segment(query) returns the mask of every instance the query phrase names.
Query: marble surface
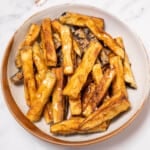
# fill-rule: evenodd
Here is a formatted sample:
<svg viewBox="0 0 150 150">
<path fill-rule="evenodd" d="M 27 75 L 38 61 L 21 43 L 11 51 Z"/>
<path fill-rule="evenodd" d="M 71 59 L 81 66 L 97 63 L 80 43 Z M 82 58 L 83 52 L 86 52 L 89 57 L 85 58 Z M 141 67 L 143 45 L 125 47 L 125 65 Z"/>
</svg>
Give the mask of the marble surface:
<svg viewBox="0 0 150 150">
<path fill-rule="evenodd" d="M 79 3 L 89 4 L 103 9 L 116 16 L 120 19 L 128 24 L 141 38 L 145 45 L 147 49 L 148 53 L 150 53 L 150 29 L 149 31 L 150 23 L 149 19 L 150 15 L 150 0 L 112 0 L 94 0 L 42 0 L 41 3 L 35 4 L 35 0 L 6 0 L 1 2 L 0 7 L 0 66 L 3 56 L 4 52 L 9 40 L 15 31 L 29 16 L 38 11 L 53 5 L 69 2 L 70 3 Z M 45 142 L 33 136 L 21 127 L 12 116 L 8 110 L 1 90 L 0 91 L 0 150 L 8 150 L 13 149 L 20 150 L 46 150 L 51 149 L 56 150 L 60 149 L 64 150 L 77 149 L 77 148 L 68 147 L 64 147 L 48 143 Z M 79 147 L 78 149 L 93 150 L 101 149 L 102 150 L 133 150 L 148 149 L 150 146 L 149 138 L 150 140 L 150 102 L 148 99 L 144 108 L 140 114 L 131 125 L 119 134 L 106 141 L 92 145 L 83 147 Z"/>
</svg>

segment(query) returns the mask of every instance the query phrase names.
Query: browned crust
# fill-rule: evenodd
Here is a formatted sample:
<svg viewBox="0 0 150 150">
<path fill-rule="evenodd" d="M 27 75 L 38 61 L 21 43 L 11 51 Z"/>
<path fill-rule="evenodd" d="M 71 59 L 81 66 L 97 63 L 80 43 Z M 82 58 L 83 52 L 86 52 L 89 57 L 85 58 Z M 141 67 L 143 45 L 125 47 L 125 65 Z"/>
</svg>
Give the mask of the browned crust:
<svg viewBox="0 0 150 150">
<path fill-rule="evenodd" d="M 52 37 L 51 22 L 52 21 L 48 18 L 47 18 L 43 20 L 41 27 L 41 35 L 42 43 L 44 54 L 46 61 L 47 65 L 50 66 L 56 66 L 57 62 L 57 59 L 56 52 Z"/>
</svg>

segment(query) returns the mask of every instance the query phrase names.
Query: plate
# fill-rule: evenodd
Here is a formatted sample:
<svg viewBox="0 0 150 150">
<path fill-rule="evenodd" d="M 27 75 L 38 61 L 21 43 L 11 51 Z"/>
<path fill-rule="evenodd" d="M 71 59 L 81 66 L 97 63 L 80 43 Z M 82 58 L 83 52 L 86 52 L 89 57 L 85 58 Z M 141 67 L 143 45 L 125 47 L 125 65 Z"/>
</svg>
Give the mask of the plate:
<svg viewBox="0 0 150 150">
<path fill-rule="evenodd" d="M 46 141 L 57 144 L 66 145 L 86 145 L 102 141 L 107 139 L 120 132 L 132 122 L 139 113 L 142 108 L 145 101 L 148 97 L 150 87 L 149 82 L 150 84 L 150 74 L 149 65 L 150 67 L 148 56 L 141 41 L 136 34 L 131 31 L 126 25 L 115 17 L 102 10 L 101 9 L 85 5 L 67 4 L 54 6 L 37 13 L 29 18 L 16 32 L 10 41 L 6 50 L 3 62 L 2 71 L 2 80 L 3 92 L 9 109 L 17 121 L 27 130 L 34 135 Z M 17 51 L 18 46 L 23 39 L 27 30 L 31 23 L 40 23 L 43 18 L 48 17 L 52 18 L 56 18 L 66 11 L 70 11 L 90 15 L 92 16 L 104 18 L 106 26 L 106 31 L 114 37 L 120 36 L 123 37 L 127 53 L 132 64 L 132 69 L 135 76 L 135 81 L 136 79 L 138 90 L 128 89 L 129 99 L 131 103 L 132 108 L 126 113 L 121 117 L 112 123 L 106 132 L 85 135 L 61 136 L 56 136 L 52 135 L 49 131 L 49 126 L 42 120 L 39 122 L 34 124 L 29 121 L 25 116 L 28 109 L 25 103 L 23 90 L 23 86 L 15 86 L 10 82 L 10 78 L 17 70 L 15 66 L 14 61 Z"/>
</svg>

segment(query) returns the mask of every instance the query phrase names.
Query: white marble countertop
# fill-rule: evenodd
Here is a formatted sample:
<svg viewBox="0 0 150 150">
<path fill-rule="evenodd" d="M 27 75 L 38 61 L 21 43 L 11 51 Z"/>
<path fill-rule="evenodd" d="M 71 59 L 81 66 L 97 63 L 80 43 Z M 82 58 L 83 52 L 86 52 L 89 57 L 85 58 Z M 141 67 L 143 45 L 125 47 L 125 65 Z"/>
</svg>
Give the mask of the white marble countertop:
<svg viewBox="0 0 150 150">
<path fill-rule="evenodd" d="M 15 31 L 22 23 L 26 19 L 35 12 L 39 10 L 43 9 L 56 4 L 68 2 L 73 3 L 83 3 L 92 5 L 103 9 L 116 16 L 120 19 L 127 23 L 129 27 L 130 27 L 139 34 L 147 49 L 148 53 L 150 53 L 150 29 L 149 31 L 150 23 L 149 19 L 150 17 L 150 1 L 148 0 L 102 0 L 47 0 L 43 5 L 39 6 L 35 5 L 33 0 L 5 0 L 0 2 L 0 61 L 2 60 L 5 49 L 8 42 L 11 37 Z M 12 116 L 8 110 L 3 97 L 0 89 L 0 150 L 8 150 L 13 149 L 20 150 L 46 150 L 51 149 L 56 150 L 60 149 L 65 150 L 76 149 L 78 148 L 64 147 L 48 143 L 47 143 L 33 136 L 21 127 Z M 144 108 L 140 114 L 131 125 L 122 132 L 108 140 L 101 143 L 95 144 L 90 146 L 86 146 L 78 149 L 93 150 L 101 149 L 102 150 L 134 150 L 149 149 L 150 145 L 149 138 L 150 140 L 150 101 L 148 100 Z"/>
</svg>

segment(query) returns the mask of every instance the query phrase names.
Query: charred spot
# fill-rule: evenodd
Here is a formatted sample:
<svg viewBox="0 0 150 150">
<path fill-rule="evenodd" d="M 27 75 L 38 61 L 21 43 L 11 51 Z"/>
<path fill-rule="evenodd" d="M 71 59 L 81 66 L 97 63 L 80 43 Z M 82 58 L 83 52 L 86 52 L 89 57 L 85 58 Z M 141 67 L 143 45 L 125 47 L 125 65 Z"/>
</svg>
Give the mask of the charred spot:
<svg viewBox="0 0 150 150">
<path fill-rule="evenodd" d="M 66 12 L 64 12 L 60 15 L 63 16 L 64 16 L 68 13 Z"/>
</svg>

